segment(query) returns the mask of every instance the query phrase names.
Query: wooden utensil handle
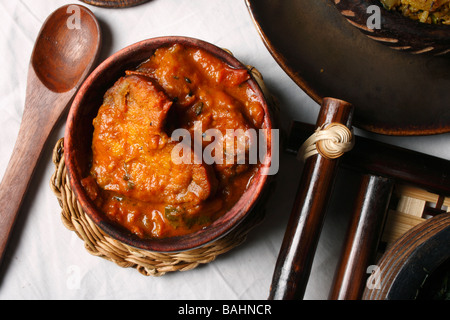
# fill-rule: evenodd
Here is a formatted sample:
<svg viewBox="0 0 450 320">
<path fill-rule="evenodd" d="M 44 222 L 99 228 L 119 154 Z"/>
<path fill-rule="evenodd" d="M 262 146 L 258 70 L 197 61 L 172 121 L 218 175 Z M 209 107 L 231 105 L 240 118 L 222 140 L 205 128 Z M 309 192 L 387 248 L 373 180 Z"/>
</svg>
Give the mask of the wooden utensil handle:
<svg viewBox="0 0 450 320">
<path fill-rule="evenodd" d="M 29 127 L 22 125 L 11 157 L 7 168 L 0 185 L 0 264 L 3 259 L 10 234 L 16 220 L 17 214 L 23 201 L 26 192 L 28 188 L 46 138 L 42 132 L 42 128 L 36 128 L 36 131 Z"/>
<path fill-rule="evenodd" d="M 330 196 L 338 162 L 338 159 L 326 159 L 319 154 L 306 159 L 299 187 L 275 268 L 269 295 L 269 299 L 277 300 L 302 299 L 305 291 L 322 226 L 326 207 Z M 340 123 L 350 128 L 353 114 L 353 107 L 345 101 L 329 98 L 324 98 L 316 125 L 320 127 L 333 123 Z"/>
</svg>

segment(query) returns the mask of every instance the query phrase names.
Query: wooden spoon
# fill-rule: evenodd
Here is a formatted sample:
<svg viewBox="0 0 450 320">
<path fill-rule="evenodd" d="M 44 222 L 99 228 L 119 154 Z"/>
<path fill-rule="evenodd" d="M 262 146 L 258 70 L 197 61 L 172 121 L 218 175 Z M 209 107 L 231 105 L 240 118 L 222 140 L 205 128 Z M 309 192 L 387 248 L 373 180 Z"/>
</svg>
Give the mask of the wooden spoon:
<svg viewBox="0 0 450 320">
<path fill-rule="evenodd" d="M 18 136 L 10 161 L 0 185 L 0 264 L 3 259 L 9 237 L 15 222 L 21 204 L 46 141 L 58 120 L 63 113 L 81 84 L 93 67 L 98 56 L 101 43 L 101 37 L 99 24 L 92 12 L 83 6 L 75 5 L 67 5 L 58 9 L 49 16 L 42 27 L 36 41 L 30 62 L 28 74 L 25 106 Z"/>
</svg>

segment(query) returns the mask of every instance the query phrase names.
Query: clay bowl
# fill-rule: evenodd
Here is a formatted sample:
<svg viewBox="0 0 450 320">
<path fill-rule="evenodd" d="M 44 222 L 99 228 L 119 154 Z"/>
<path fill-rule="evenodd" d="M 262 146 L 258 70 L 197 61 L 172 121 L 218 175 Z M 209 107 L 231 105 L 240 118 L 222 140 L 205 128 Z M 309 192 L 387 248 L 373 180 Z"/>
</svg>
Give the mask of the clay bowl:
<svg viewBox="0 0 450 320">
<path fill-rule="evenodd" d="M 449 248 L 450 238 L 450 213 L 442 213 L 412 228 L 396 241 L 383 255 L 378 263 L 379 271 L 373 275 L 379 278 L 369 281 L 374 285 L 364 290 L 363 300 L 426 300 L 439 299 L 437 293 L 442 286 L 443 276 L 450 274 L 450 252 Z"/>
<path fill-rule="evenodd" d="M 226 62 L 231 66 L 237 68 L 244 68 L 246 67 L 229 53 L 209 43 L 195 39 L 183 37 L 160 37 L 146 40 L 133 44 L 117 52 L 103 62 L 93 71 L 80 88 L 74 100 L 68 115 L 64 140 L 64 154 L 70 185 L 79 203 L 85 212 L 98 227 L 109 236 L 125 244 L 141 249 L 157 252 L 177 252 L 197 248 L 223 237 L 236 227 L 247 217 L 265 189 L 269 176 L 265 173 L 271 162 L 271 139 L 267 141 L 267 152 L 264 161 L 267 165 L 262 164 L 247 190 L 236 204 L 226 214 L 206 228 L 197 232 L 184 236 L 161 239 L 142 239 L 108 220 L 91 201 L 81 184 L 80 180 L 88 175 L 91 152 L 91 145 L 93 130 L 92 121 L 102 103 L 104 93 L 122 76 L 127 69 L 136 68 L 139 64 L 148 59 L 157 48 L 179 43 L 189 46 L 199 47 L 213 54 Z M 253 77 L 248 81 L 259 95 L 266 112 L 263 126 L 268 129 L 272 129 L 272 116 L 260 87 Z"/>
<path fill-rule="evenodd" d="M 450 51 L 450 26 L 446 25 L 431 25 L 418 22 L 406 17 L 399 13 L 385 9 L 379 0 L 332 0 L 339 11 L 349 22 L 370 38 L 396 50 L 419 54 L 441 55 Z M 381 18 L 380 20 L 381 24 L 379 29 L 375 28 L 368 28 L 367 23 L 368 18 L 374 14 L 368 7 L 375 5 L 380 8 Z"/>
</svg>

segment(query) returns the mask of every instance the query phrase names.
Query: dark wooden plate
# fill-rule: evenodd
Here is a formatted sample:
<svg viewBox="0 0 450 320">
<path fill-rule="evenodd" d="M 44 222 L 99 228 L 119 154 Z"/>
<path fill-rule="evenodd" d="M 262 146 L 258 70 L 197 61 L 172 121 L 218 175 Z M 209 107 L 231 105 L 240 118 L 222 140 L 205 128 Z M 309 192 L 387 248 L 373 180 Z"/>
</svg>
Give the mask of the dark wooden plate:
<svg viewBox="0 0 450 320">
<path fill-rule="evenodd" d="M 446 56 L 413 55 L 409 53 L 396 51 L 369 38 L 347 22 L 330 0 L 292 0 L 288 1 L 272 0 L 246 0 L 251 15 L 268 49 L 280 65 L 295 82 L 320 105 L 323 97 L 330 96 L 351 102 L 355 107 L 354 126 L 373 132 L 392 135 L 423 135 L 450 132 L 450 58 Z"/>
<path fill-rule="evenodd" d="M 148 0 L 79 0 L 81 1 L 88 4 L 101 7 L 110 8 L 121 8 L 134 6 L 150 1 Z"/>
<path fill-rule="evenodd" d="M 450 52 L 450 26 L 446 25 L 433 25 L 421 23 L 405 17 L 398 12 L 386 10 L 381 4 L 380 0 L 333 0 L 336 7 L 349 22 L 372 39 L 396 50 L 400 50 L 416 54 L 425 54 L 440 55 Z M 369 7 L 375 5 L 380 9 L 380 28 L 368 28 L 367 25 L 368 18 L 374 14 Z"/>
</svg>

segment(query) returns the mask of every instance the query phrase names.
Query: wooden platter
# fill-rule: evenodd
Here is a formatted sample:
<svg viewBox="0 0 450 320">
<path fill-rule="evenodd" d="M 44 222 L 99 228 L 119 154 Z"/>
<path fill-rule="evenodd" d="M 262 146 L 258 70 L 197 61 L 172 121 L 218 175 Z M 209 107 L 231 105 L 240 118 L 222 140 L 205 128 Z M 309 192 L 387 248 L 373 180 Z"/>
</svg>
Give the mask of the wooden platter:
<svg viewBox="0 0 450 320">
<path fill-rule="evenodd" d="M 269 0 L 246 0 L 249 11 L 258 30 L 270 53 L 291 78 L 310 96 L 320 105 L 323 97 L 332 97 L 346 100 L 355 106 L 354 126 L 373 132 L 391 135 L 423 135 L 450 132 L 450 58 L 446 55 L 442 56 L 416 55 L 401 51 L 397 51 L 369 38 L 348 22 L 335 6 L 334 1 L 326 0 L 293 0 L 289 1 Z"/>
<path fill-rule="evenodd" d="M 87 4 L 88 4 L 101 7 L 110 8 L 122 8 L 134 6 L 142 4 L 149 1 L 150 0 L 79 0 L 81 1 Z"/>
<path fill-rule="evenodd" d="M 357 28 L 363 33 L 372 39 L 381 43 L 393 49 L 418 54 L 423 54 L 440 55 L 450 52 L 450 26 L 441 24 L 433 25 L 419 22 L 403 16 L 400 12 L 390 11 L 384 8 L 379 0 L 333 0 L 336 7 L 347 20 L 351 24 Z M 374 10 L 378 10 L 379 14 L 379 26 L 369 28 L 367 25 L 368 20 L 375 14 Z M 375 21 L 370 20 L 372 24 Z"/>
</svg>

